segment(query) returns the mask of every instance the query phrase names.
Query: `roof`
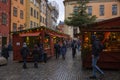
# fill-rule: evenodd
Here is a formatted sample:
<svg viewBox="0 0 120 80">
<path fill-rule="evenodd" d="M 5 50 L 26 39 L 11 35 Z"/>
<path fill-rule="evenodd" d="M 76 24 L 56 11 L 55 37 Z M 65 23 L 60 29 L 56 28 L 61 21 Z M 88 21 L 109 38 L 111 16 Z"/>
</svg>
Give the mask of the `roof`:
<svg viewBox="0 0 120 80">
<path fill-rule="evenodd" d="M 101 21 L 93 23 L 93 24 L 88 25 L 89 28 L 83 30 L 86 31 L 120 31 L 120 17 L 116 17 L 114 18 L 113 18 Z"/>
</svg>

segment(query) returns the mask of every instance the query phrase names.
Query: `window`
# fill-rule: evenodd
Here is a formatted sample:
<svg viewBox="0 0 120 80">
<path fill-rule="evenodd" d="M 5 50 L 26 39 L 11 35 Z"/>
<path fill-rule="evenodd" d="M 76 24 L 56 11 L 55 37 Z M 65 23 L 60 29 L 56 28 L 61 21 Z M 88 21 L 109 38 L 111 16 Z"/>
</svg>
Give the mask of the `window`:
<svg viewBox="0 0 120 80">
<path fill-rule="evenodd" d="M 17 16 L 17 8 L 15 7 L 13 7 L 13 15 L 16 16 Z"/>
<path fill-rule="evenodd" d="M 78 13 L 78 7 L 76 6 L 74 6 L 73 11 L 74 13 Z"/>
<path fill-rule="evenodd" d="M 34 27 L 36 27 L 36 23 L 34 21 Z"/>
<path fill-rule="evenodd" d="M 117 4 L 113 5 L 112 6 L 112 15 L 117 15 Z"/>
<path fill-rule="evenodd" d="M 104 5 L 100 5 L 100 16 L 104 16 Z"/>
<path fill-rule="evenodd" d="M 7 0 L 2 0 L 3 3 L 7 3 Z"/>
<path fill-rule="evenodd" d="M 23 15 L 23 10 L 20 10 L 20 18 L 23 19 L 24 13 Z"/>
<path fill-rule="evenodd" d="M 31 16 L 33 16 L 33 8 L 31 6 L 30 11 Z"/>
<path fill-rule="evenodd" d="M 34 16 L 36 19 L 36 10 L 34 10 Z"/>
<path fill-rule="evenodd" d="M 40 16 L 40 22 L 42 22 L 42 16 Z"/>
<path fill-rule="evenodd" d="M 24 4 L 24 0 L 20 0 L 20 3 L 23 4 Z"/>
<path fill-rule="evenodd" d="M 20 24 L 19 30 L 21 30 L 19 31 L 23 30 L 23 25 Z"/>
<path fill-rule="evenodd" d="M 37 12 L 37 20 L 38 18 L 38 10 Z"/>
<path fill-rule="evenodd" d="M 13 31 L 17 31 L 17 24 L 15 23 L 13 23 Z"/>
<path fill-rule="evenodd" d="M 7 23 L 7 15 L 4 13 L 2 13 L 2 24 L 6 25 Z"/>
<path fill-rule="evenodd" d="M 32 28 L 33 24 L 32 20 L 31 22 L 30 20 L 30 28 Z"/>
<path fill-rule="evenodd" d="M 88 15 L 90 15 L 91 17 L 92 13 L 92 6 L 88 6 Z"/>
</svg>

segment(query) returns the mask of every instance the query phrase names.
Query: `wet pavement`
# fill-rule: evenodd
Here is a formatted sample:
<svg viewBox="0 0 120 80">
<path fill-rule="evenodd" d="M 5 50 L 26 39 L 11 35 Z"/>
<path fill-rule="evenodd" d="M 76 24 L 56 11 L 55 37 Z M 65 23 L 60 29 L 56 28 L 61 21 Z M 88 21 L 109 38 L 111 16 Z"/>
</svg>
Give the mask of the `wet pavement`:
<svg viewBox="0 0 120 80">
<path fill-rule="evenodd" d="M 75 59 L 72 59 L 72 54 L 70 49 L 69 48 L 66 55 L 66 59 L 64 61 L 60 56 L 60 58 L 56 60 L 55 57 L 51 58 L 47 63 L 39 63 L 39 67 L 38 69 L 34 68 L 33 63 L 34 62 L 30 62 L 27 64 L 28 68 L 29 69 L 22 69 L 22 63 L 16 62 L 13 61 L 9 59 L 8 65 L 4 66 L 0 66 L 0 80 L 91 80 L 86 78 L 90 76 L 91 76 L 92 72 L 92 70 L 90 69 L 83 69 L 81 65 L 81 63 L 80 52 L 77 52 L 77 55 Z M 104 79 L 100 79 L 103 80 L 120 80 L 120 71 L 116 70 L 104 70 L 105 74 L 105 75 Z"/>
</svg>

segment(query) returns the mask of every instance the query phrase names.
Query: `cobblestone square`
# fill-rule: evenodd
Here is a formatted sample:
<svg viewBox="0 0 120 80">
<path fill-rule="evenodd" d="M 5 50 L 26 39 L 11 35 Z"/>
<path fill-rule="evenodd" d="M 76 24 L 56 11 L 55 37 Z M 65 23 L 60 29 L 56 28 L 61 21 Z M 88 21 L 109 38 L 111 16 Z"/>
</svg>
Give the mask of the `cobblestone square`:
<svg viewBox="0 0 120 80">
<path fill-rule="evenodd" d="M 49 59 L 47 63 L 39 63 L 39 68 L 37 69 L 34 68 L 33 62 L 29 62 L 27 63 L 28 69 L 22 69 L 22 63 L 16 62 L 9 60 L 8 65 L 4 66 L 0 66 L 0 80 L 88 80 L 87 77 L 91 76 L 92 72 L 92 70 L 90 69 L 82 69 L 81 65 L 80 52 L 78 53 L 77 51 L 77 55 L 75 59 L 72 59 L 72 54 L 70 49 L 69 48 L 66 55 L 66 59 L 64 61 L 60 56 L 60 58 L 56 60 L 55 57 L 54 57 L 50 59 Z M 104 70 L 105 74 L 105 78 L 102 80 L 120 80 L 120 71 L 116 70 Z"/>
</svg>

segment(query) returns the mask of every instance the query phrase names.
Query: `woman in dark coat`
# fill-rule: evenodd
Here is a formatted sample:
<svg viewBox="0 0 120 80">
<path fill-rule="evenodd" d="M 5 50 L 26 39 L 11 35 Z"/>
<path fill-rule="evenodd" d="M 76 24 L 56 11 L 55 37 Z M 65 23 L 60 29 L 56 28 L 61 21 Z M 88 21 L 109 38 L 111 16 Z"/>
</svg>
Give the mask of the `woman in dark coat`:
<svg viewBox="0 0 120 80">
<path fill-rule="evenodd" d="M 27 68 L 27 64 L 26 66 L 27 62 L 27 57 L 29 54 L 29 49 L 26 44 L 27 43 L 23 43 L 23 47 L 21 49 L 21 55 L 23 59 L 23 68 L 26 69 Z"/>
<path fill-rule="evenodd" d="M 36 44 L 35 43 L 34 48 L 32 52 L 33 57 L 34 61 L 34 67 L 37 68 L 38 68 L 38 63 L 40 54 L 38 45 Z"/>
<path fill-rule="evenodd" d="M 3 49 L 2 50 L 2 56 L 6 58 L 8 61 L 9 54 L 8 50 L 7 45 L 4 45 Z"/>
</svg>

